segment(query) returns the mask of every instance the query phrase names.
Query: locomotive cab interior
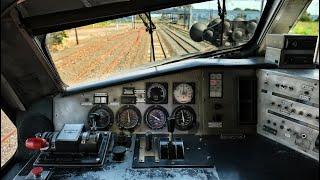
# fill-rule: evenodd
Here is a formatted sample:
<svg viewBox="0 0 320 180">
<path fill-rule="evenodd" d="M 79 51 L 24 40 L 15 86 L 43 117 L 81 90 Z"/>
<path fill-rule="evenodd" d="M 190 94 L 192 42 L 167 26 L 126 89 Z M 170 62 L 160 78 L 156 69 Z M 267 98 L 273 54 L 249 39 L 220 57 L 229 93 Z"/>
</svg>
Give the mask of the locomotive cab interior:
<svg viewBox="0 0 320 180">
<path fill-rule="evenodd" d="M 1 179 L 116 179 L 198 179 L 211 180 L 301 179 L 316 180 L 319 176 L 319 0 L 165 0 L 67 0 L 27 0 L 23 1 L 7 0 L 1 2 L 1 119 L 3 111 L 15 127 L 17 148 L 12 155 L 1 167 Z M 309 21 L 317 25 L 315 34 L 302 35 L 291 31 L 301 20 L 304 27 Z M 1 128 L 1 144 L 9 138 Z M 1 147 L 1 157 L 8 150 Z"/>
</svg>

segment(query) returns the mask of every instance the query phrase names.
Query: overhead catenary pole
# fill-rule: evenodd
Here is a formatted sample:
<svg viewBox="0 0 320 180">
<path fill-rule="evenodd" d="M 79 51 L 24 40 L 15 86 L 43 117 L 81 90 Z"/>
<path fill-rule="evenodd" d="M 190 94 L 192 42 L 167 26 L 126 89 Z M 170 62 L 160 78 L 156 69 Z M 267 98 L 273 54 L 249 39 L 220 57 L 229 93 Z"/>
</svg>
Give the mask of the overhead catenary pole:
<svg viewBox="0 0 320 180">
<path fill-rule="evenodd" d="M 74 28 L 75 30 L 76 43 L 78 46 L 79 43 L 78 39 L 77 28 Z"/>
<path fill-rule="evenodd" d="M 190 29 L 192 25 L 192 7 L 190 4 L 189 11 L 189 18 L 188 29 Z"/>
<path fill-rule="evenodd" d="M 263 11 L 264 5 L 264 0 L 262 0 L 261 3 L 260 16 L 261 16 Z"/>
</svg>

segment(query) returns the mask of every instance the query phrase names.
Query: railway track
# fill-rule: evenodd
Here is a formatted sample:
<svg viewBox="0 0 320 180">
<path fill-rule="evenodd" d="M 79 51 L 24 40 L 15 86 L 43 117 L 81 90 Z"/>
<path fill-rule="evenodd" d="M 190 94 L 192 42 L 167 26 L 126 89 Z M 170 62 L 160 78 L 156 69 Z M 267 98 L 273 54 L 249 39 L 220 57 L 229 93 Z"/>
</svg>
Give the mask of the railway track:
<svg viewBox="0 0 320 180">
<path fill-rule="evenodd" d="M 183 35 L 188 38 L 190 38 L 189 31 L 186 30 L 181 28 L 182 27 L 178 27 L 177 25 L 170 24 L 166 24 L 166 26 L 170 27 L 169 28 L 179 32 Z M 212 47 L 213 45 L 205 41 L 201 41 L 203 42 L 198 42 L 196 43 L 201 45 L 201 46 L 206 48 L 207 47 Z"/>
<path fill-rule="evenodd" d="M 160 28 L 163 33 L 164 38 L 166 38 L 169 43 L 172 47 L 172 48 L 178 56 L 179 55 L 185 54 L 192 53 L 200 51 L 200 47 L 191 42 L 192 40 L 186 38 L 177 32 L 175 32 L 167 27 L 166 27 L 163 25 L 161 25 Z"/>
<path fill-rule="evenodd" d="M 155 58 L 156 62 L 158 60 L 162 60 L 169 57 L 170 55 L 169 51 L 168 51 L 167 47 L 164 42 L 161 35 L 158 31 L 158 29 L 153 32 L 154 44 Z M 150 47 L 148 51 L 147 58 L 148 59 L 151 61 L 153 61 L 152 56 L 151 42 L 149 41 L 150 44 L 149 45 Z"/>
</svg>

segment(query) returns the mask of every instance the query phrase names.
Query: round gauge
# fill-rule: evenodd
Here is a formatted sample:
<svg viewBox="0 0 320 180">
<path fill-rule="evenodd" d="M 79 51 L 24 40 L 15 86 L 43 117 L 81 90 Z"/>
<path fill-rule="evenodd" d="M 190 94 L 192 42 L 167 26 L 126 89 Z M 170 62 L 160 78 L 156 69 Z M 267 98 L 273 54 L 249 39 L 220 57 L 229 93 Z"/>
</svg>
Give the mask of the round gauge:
<svg viewBox="0 0 320 180">
<path fill-rule="evenodd" d="M 120 129 L 132 129 L 134 128 L 140 123 L 141 119 L 141 114 L 139 110 L 135 106 L 129 105 L 127 105 L 120 108 L 117 114 L 117 124 Z"/>
<path fill-rule="evenodd" d="M 147 88 L 147 96 L 146 98 L 147 102 L 145 103 L 150 104 L 167 103 L 167 83 L 148 83 L 146 84 Z"/>
<path fill-rule="evenodd" d="M 176 128 L 179 130 L 188 130 L 192 128 L 196 121 L 196 115 L 194 111 L 191 107 L 187 106 L 178 106 L 173 112 L 173 117 L 175 118 L 176 124 Z"/>
<path fill-rule="evenodd" d="M 149 128 L 154 129 L 154 130 L 161 129 L 166 125 L 166 121 L 169 115 L 166 109 L 161 106 L 155 105 L 156 106 L 152 106 L 147 109 L 145 114 L 144 115 L 144 119 Z"/>
<path fill-rule="evenodd" d="M 88 124 L 91 128 L 93 125 L 93 119 L 95 120 L 97 130 L 106 130 L 110 127 L 112 126 L 114 117 L 113 111 L 107 106 L 103 105 L 96 105 L 98 106 L 94 106 L 89 112 L 88 117 Z M 92 115 L 96 116 L 94 118 L 91 117 L 93 117 Z"/>
<path fill-rule="evenodd" d="M 180 83 L 174 87 L 173 95 L 176 102 L 181 104 L 192 103 L 194 96 L 194 89 L 192 85 L 188 83 Z"/>
</svg>

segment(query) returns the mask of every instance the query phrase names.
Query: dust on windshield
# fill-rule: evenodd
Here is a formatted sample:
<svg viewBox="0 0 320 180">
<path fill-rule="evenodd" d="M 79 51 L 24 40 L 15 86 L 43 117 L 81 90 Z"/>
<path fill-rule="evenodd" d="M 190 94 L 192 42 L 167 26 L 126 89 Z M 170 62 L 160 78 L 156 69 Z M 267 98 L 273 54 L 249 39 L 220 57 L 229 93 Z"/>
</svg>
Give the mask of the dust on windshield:
<svg viewBox="0 0 320 180">
<path fill-rule="evenodd" d="M 57 32 L 48 34 L 47 35 L 46 43 L 53 61 L 61 78 L 65 84 L 72 86 L 77 84 L 103 80 L 107 79 L 112 76 L 126 73 L 130 73 L 130 70 L 147 66 L 151 63 L 176 59 L 182 56 L 197 53 L 233 47 L 246 43 L 253 35 L 266 2 L 265 0 L 227 0 L 225 5 L 220 2 L 215 0 L 206 2 L 165 9 L 102 22 Z"/>
</svg>

